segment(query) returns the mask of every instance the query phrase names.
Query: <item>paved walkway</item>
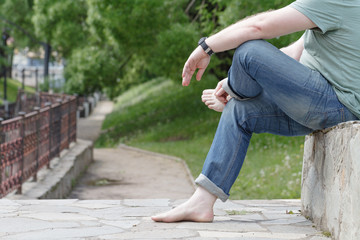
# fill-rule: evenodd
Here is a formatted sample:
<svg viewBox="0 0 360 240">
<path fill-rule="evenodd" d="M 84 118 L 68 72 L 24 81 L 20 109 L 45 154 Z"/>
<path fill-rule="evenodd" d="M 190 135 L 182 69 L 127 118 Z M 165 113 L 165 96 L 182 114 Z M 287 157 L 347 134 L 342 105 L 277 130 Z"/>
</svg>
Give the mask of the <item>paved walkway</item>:
<svg viewBox="0 0 360 240">
<path fill-rule="evenodd" d="M 92 200 L 88 201 L 70 200 L 0 200 L 0 239 L 39 240 L 63 239 L 72 240 L 86 239 L 91 240 L 114 239 L 182 239 L 197 240 L 204 239 L 208 240 L 223 239 L 268 240 L 329 240 L 324 235 L 313 228 L 310 221 L 299 215 L 299 200 L 275 201 L 234 201 L 225 203 L 217 202 L 215 206 L 215 219 L 213 223 L 194 223 L 190 222 L 172 223 L 155 223 L 149 218 L 152 214 L 168 210 L 173 206 L 178 204 L 182 201 L 173 202 L 166 199 L 148 200 L 124 199 L 126 200 Z"/>
<path fill-rule="evenodd" d="M 98 137 L 100 135 L 102 124 L 107 114 L 111 113 L 113 109 L 113 102 L 111 101 L 99 101 L 97 105 L 91 114 L 91 115 L 86 118 L 80 118 L 77 125 L 77 138 L 93 141 L 94 142 Z"/>
<path fill-rule="evenodd" d="M 161 198 L 182 199 L 190 197 L 195 189 L 192 179 L 188 170 L 183 161 L 166 156 L 124 146 L 114 149 L 94 149 L 94 162 L 91 164 L 86 173 L 69 197 L 75 199 L 87 199 L 85 200 L 137 198 L 142 199 Z"/>
<path fill-rule="evenodd" d="M 121 146 L 115 149 L 94 149 L 94 161 L 89 167 L 87 171 L 68 198 L 89 200 L 136 198 L 140 199 L 159 198 L 184 199 L 190 197 L 195 190 L 192 178 L 183 160 L 134 148 L 125 146 Z M 106 115 L 112 111 L 113 107 L 113 103 L 109 101 L 101 101 L 88 118 L 80 119 L 78 123 L 78 138 L 86 140 L 95 141 L 100 133 L 102 123 Z"/>
</svg>

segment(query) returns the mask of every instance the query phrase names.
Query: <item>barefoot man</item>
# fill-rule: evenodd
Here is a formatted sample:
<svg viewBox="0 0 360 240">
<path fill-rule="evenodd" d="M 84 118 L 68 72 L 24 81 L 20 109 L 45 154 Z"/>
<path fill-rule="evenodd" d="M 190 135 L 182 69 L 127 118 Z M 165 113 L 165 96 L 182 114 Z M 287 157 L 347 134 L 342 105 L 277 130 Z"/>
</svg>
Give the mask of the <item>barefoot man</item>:
<svg viewBox="0 0 360 240">
<path fill-rule="evenodd" d="M 217 198 L 227 201 L 230 189 L 238 175 L 243 163 L 252 133 L 260 133 L 264 132 L 286 136 L 296 136 L 309 134 L 313 131 L 330 127 L 341 122 L 360 119 L 360 0 L 299 0 L 281 9 L 262 13 L 245 19 L 230 26 L 210 37 L 201 39 L 197 48 L 193 51 L 184 65 L 182 85 L 188 86 L 193 75 L 197 69 L 196 79 L 200 80 L 209 63 L 211 54 L 237 48 L 227 78 L 219 82 L 215 90 L 204 91 L 202 98 L 208 108 L 223 112 L 211 147 L 205 161 L 201 174 L 196 180 L 198 188 L 189 200 L 170 211 L 151 217 L 155 221 L 169 222 L 184 221 L 210 222 L 214 219 L 213 206 Z M 280 50 L 262 39 L 269 39 L 304 30 L 304 34 L 300 39 L 291 45 Z"/>
</svg>

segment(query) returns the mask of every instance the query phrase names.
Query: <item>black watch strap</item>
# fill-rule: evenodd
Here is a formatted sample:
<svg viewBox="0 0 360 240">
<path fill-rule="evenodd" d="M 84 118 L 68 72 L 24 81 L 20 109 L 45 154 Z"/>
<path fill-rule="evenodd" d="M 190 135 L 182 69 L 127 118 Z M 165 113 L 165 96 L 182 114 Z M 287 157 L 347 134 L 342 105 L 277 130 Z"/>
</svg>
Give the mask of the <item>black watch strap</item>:
<svg viewBox="0 0 360 240">
<path fill-rule="evenodd" d="M 208 37 L 203 37 L 198 41 L 198 45 L 200 45 L 206 53 L 210 56 L 214 53 L 211 48 L 207 45 L 205 41 L 207 38 Z"/>
</svg>

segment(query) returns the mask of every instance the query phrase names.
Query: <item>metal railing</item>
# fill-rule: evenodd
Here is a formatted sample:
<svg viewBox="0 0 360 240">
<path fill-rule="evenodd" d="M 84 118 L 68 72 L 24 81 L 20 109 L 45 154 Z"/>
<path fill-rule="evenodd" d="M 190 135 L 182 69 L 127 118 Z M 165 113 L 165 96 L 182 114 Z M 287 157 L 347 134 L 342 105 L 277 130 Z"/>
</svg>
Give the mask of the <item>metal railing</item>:
<svg viewBox="0 0 360 240">
<path fill-rule="evenodd" d="M 49 168 L 51 159 L 60 156 L 60 152 L 69 147 L 70 143 L 76 141 L 76 124 L 77 100 L 75 96 L 71 96 L 60 94 L 39 93 L 36 97 L 39 101 L 37 107 L 33 108 L 33 104 L 34 96 L 28 95 L 20 91 L 18 96 L 17 107 L 20 111 L 17 116 L 0 122 L 0 198 L 17 189 L 17 193 L 22 193 L 22 184 L 27 180 L 32 177 L 36 180 L 38 170 L 45 166 Z M 29 113 L 24 113 L 25 109 Z"/>
</svg>

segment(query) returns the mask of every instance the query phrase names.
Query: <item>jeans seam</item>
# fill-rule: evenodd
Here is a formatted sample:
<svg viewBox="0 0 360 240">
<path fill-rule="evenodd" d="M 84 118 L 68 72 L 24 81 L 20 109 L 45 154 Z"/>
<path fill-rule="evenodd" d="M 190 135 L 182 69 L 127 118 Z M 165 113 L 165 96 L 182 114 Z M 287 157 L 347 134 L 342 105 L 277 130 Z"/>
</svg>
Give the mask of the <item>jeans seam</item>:
<svg viewBox="0 0 360 240">
<path fill-rule="evenodd" d="M 224 188 L 224 184 L 228 179 L 229 173 L 233 168 L 234 162 L 235 164 L 236 157 L 238 153 L 240 147 L 243 140 L 241 134 L 239 134 L 239 137 L 237 143 L 238 143 L 234 152 L 231 158 L 231 160 L 229 166 L 230 166 L 232 167 L 228 167 L 228 168 L 225 175 L 224 179 L 221 183 L 221 187 L 222 189 Z"/>
<path fill-rule="evenodd" d="M 283 113 L 284 114 L 279 115 L 279 114 L 259 115 L 255 115 L 248 117 L 241 122 L 240 124 L 243 129 L 244 129 L 242 125 L 247 121 L 254 118 L 265 117 L 280 117 L 287 116 L 287 115 Z"/>
</svg>

